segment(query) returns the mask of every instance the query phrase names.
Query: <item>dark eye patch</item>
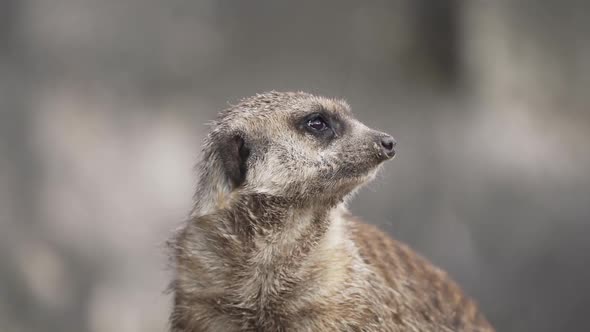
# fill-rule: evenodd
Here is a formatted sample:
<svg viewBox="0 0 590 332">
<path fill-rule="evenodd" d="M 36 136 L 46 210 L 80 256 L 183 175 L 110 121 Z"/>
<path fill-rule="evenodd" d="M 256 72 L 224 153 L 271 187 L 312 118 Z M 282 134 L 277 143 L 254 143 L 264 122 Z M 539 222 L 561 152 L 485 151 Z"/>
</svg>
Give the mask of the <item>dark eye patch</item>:
<svg viewBox="0 0 590 332">
<path fill-rule="evenodd" d="M 345 122 L 339 115 L 320 107 L 317 111 L 309 113 L 298 121 L 298 128 L 302 131 L 310 134 L 326 142 L 328 142 L 340 136 L 344 133 L 345 126 Z"/>
<path fill-rule="evenodd" d="M 317 115 L 316 117 L 312 117 L 307 123 L 307 126 L 309 130 L 317 132 L 320 132 L 331 129 L 330 125 L 325 121 L 321 115 Z"/>
</svg>

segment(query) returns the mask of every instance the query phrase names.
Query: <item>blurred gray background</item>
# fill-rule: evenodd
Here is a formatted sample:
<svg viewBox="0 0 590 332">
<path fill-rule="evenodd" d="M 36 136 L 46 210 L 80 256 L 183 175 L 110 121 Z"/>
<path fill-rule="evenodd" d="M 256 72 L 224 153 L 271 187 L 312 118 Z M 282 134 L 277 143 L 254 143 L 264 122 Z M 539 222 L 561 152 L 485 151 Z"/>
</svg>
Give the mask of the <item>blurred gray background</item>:
<svg viewBox="0 0 590 332">
<path fill-rule="evenodd" d="M 388 164 L 376 182 L 360 194 L 351 206 L 353 212 L 387 230 L 448 271 L 477 300 L 498 331 L 590 331 L 590 240 L 590 1 L 438 1 L 416 0 L 359 2 L 350 0 L 312 1 L 1 0 L 0 9 L 0 332 L 56 331 L 123 332 L 165 331 L 170 299 L 163 292 L 169 279 L 163 242 L 189 212 L 195 176 L 192 172 L 208 122 L 231 101 L 266 90 L 300 90 L 347 99 L 360 120 L 395 135 L 399 143 L 398 159 Z"/>
</svg>

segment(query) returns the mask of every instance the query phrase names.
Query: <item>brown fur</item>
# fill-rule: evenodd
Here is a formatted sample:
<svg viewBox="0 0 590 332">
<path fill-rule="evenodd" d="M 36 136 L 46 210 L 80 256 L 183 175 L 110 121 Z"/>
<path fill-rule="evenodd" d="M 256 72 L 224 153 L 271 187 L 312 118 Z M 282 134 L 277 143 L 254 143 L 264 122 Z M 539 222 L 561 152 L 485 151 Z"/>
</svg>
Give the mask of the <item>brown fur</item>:
<svg viewBox="0 0 590 332">
<path fill-rule="evenodd" d="M 361 256 L 367 265 L 371 265 L 376 273 L 386 286 L 395 292 L 386 291 L 389 295 L 387 300 L 388 306 L 402 308 L 393 318 L 402 328 L 405 324 L 418 326 L 414 330 L 423 331 L 447 330 L 452 331 L 493 331 L 491 327 L 472 300 L 463 294 L 461 290 L 445 272 L 435 267 L 428 261 L 414 252 L 410 248 L 388 236 L 373 226 L 365 224 L 350 216 L 351 222 L 351 231 L 352 237 L 359 247 Z"/>
<path fill-rule="evenodd" d="M 494 331 L 474 304 L 445 274 L 405 246 L 393 240 L 373 227 L 359 222 L 347 212 L 344 201 L 356 188 L 372 179 L 382 162 L 389 159 L 374 142 L 384 136 L 355 120 L 344 102 L 298 93 L 281 93 L 273 92 L 246 99 L 222 113 L 205 143 L 195 206 L 190 219 L 170 242 L 176 275 L 170 289 L 174 292 L 174 307 L 170 320 L 172 332 L 224 331 Z M 318 110 L 339 119 L 329 140 L 319 138 L 301 128 L 299 119 Z"/>
</svg>

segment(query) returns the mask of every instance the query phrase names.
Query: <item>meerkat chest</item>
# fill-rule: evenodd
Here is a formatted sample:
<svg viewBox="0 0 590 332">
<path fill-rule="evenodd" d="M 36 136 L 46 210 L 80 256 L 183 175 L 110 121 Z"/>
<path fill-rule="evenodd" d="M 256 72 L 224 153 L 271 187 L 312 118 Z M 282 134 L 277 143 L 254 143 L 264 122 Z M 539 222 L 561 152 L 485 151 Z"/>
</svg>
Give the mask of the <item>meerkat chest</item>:
<svg viewBox="0 0 590 332">
<path fill-rule="evenodd" d="M 377 299 L 367 287 L 366 281 L 368 271 L 356 268 L 355 261 L 350 256 L 336 257 L 332 254 L 312 255 L 302 262 L 283 265 L 270 265 L 264 268 L 260 267 L 251 270 L 248 276 L 233 286 L 222 296 L 223 300 L 214 305 L 218 308 L 209 312 L 216 315 L 215 320 L 224 323 L 230 322 L 231 328 L 225 328 L 226 331 L 381 331 L 382 315 L 374 310 L 374 305 Z"/>
</svg>

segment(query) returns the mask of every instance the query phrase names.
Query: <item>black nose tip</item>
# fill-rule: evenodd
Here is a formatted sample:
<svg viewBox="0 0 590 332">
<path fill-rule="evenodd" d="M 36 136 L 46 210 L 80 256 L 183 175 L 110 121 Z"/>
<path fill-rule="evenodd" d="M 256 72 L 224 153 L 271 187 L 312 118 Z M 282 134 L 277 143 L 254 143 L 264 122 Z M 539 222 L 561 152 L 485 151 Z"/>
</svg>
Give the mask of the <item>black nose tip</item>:
<svg viewBox="0 0 590 332">
<path fill-rule="evenodd" d="M 381 139 L 381 146 L 385 155 L 389 158 L 391 158 L 395 155 L 395 151 L 394 149 L 397 143 L 393 137 L 389 136 L 383 136 Z"/>
</svg>

